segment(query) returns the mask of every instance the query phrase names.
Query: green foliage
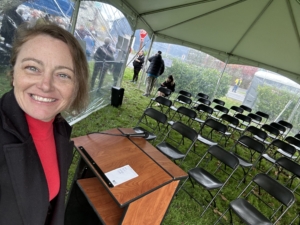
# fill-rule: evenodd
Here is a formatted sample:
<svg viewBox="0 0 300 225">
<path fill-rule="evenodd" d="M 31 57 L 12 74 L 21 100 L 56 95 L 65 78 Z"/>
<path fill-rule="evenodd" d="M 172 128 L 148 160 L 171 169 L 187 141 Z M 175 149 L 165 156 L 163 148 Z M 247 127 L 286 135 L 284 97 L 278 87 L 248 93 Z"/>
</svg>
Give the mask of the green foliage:
<svg viewBox="0 0 300 225">
<path fill-rule="evenodd" d="M 276 118 L 281 112 L 285 107 L 287 103 L 291 100 L 292 102 L 289 107 L 285 110 L 281 117 L 281 119 L 287 120 L 292 111 L 296 104 L 298 99 L 299 98 L 295 96 L 295 94 L 287 90 L 274 88 L 273 86 L 263 85 L 265 86 L 259 86 L 257 89 L 257 98 L 254 110 L 258 111 L 257 110 L 268 113 L 270 117 L 269 121 L 274 121 Z"/>
<path fill-rule="evenodd" d="M 165 72 L 163 76 L 159 78 L 160 84 L 167 76 L 171 74 L 174 76 L 176 83 L 176 91 L 183 90 L 189 91 L 195 95 L 200 92 L 213 96 L 215 88 L 220 77 L 220 73 L 217 69 L 204 68 L 189 64 L 177 59 L 173 59 L 171 68 L 166 68 Z M 225 96 L 229 89 L 230 82 L 231 78 L 228 74 L 224 73 L 220 82 L 219 87 L 216 94 L 213 98 L 219 98 Z"/>
</svg>

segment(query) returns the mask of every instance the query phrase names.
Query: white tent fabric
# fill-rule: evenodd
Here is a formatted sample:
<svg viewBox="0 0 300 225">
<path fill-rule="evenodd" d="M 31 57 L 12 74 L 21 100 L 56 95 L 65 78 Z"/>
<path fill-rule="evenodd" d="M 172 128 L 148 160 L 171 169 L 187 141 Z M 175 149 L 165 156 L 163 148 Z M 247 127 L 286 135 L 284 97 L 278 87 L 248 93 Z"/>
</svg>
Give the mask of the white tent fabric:
<svg viewBox="0 0 300 225">
<path fill-rule="evenodd" d="M 147 1 L 125 0 L 107 0 L 103 2 L 113 5 L 125 14 L 128 20 L 135 29 L 145 29 L 150 35 L 155 33 L 156 41 L 177 44 L 194 48 L 207 53 L 225 62 L 228 58 L 228 63 L 249 65 L 267 69 L 286 76 L 300 84 L 300 0 L 189 0 L 155 0 Z"/>
</svg>

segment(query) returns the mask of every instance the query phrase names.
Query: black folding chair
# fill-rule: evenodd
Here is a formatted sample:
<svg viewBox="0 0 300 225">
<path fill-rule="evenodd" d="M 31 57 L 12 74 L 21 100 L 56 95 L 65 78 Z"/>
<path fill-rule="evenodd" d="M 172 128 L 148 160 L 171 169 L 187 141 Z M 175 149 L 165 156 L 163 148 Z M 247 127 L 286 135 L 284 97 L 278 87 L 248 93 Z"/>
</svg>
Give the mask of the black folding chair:
<svg viewBox="0 0 300 225">
<path fill-rule="evenodd" d="M 234 116 L 238 113 L 242 114 L 244 111 L 243 109 L 237 106 L 231 106 L 230 109 L 230 113 L 231 111 L 233 116 Z"/>
<path fill-rule="evenodd" d="M 136 133 L 140 133 L 147 132 L 149 133 L 149 136 L 145 139 L 150 141 L 155 140 L 159 134 L 162 128 L 162 126 L 166 124 L 167 120 L 167 116 L 163 113 L 153 108 L 147 108 L 143 113 L 143 114 L 136 125 L 133 129 Z"/>
<path fill-rule="evenodd" d="M 157 106 L 159 110 L 160 111 L 165 114 L 167 115 L 169 114 L 170 116 L 170 108 L 172 105 L 172 101 L 166 98 L 161 96 L 157 96 L 156 98 L 152 98 L 150 101 L 150 102 L 147 107 L 147 108 L 152 107 L 153 107 L 153 104 L 156 103 L 159 105 Z"/>
<path fill-rule="evenodd" d="M 270 124 L 264 124 L 261 126 L 261 130 L 265 131 L 268 135 L 268 138 L 263 142 L 267 145 L 269 145 L 271 142 L 272 141 L 278 138 L 280 134 L 279 130 L 278 129 L 274 127 L 269 125 Z"/>
<path fill-rule="evenodd" d="M 197 112 L 189 108 L 183 107 L 185 106 L 180 106 L 173 115 L 171 119 L 168 121 L 168 125 L 173 125 L 175 121 L 180 121 L 188 126 L 191 126 L 197 115 Z"/>
<path fill-rule="evenodd" d="M 244 224 L 249 224 L 253 225 L 260 224 L 269 225 L 276 224 L 294 203 L 295 201 L 295 197 L 291 190 L 290 190 L 268 175 L 261 173 L 256 175 L 243 191 L 239 194 L 238 198 L 230 202 L 229 207 L 220 217 L 215 223 L 216 224 L 221 220 L 228 211 L 230 212 L 230 223 L 233 224 L 233 218 L 232 213 L 238 216 L 240 220 L 242 220 Z M 254 207 L 254 203 L 258 200 L 258 204 L 256 203 Z M 264 212 L 263 212 L 259 209 L 264 209 Z"/>
<path fill-rule="evenodd" d="M 212 100 L 212 104 L 215 103 L 217 105 L 225 106 L 225 102 L 219 99 L 216 99 L 216 98 Z"/>
<path fill-rule="evenodd" d="M 191 103 L 191 107 L 196 108 L 197 108 L 197 106 L 201 104 L 206 104 L 204 105 L 210 106 L 211 105 L 211 101 L 207 99 L 203 98 L 198 98 L 196 102 L 195 100 L 192 105 Z"/>
<path fill-rule="evenodd" d="M 226 141 L 225 142 L 225 146 L 227 146 L 227 144 L 230 138 L 232 138 L 234 140 L 232 137 L 235 131 L 235 130 L 239 125 L 239 120 L 235 117 L 231 116 L 227 114 L 222 114 L 222 116 L 220 118 L 220 122 L 226 125 L 227 125 L 227 132 L 225 132 L 225 137 Z"/>
<path fill-rule="evenodd" d="M 217 120 L 219 120 L 221 115 L 224 114 L 228 114 L 229 110 L 229 109 L 221 105 L 215 105 L 213 109 L 214 111 L 213 115 L 211 115 L 211 117 Z"/>
<path fill-rule="evenodd" d="M 182 188 L 184 191 L 200 205 L 203 206 L 204 210 L 201 214 L 200 217 L 204 214 L 211 205 L 212 203 L 216 208 L 216 198 L 232 176 L 238 167 L 239 166 L 239 162 L 237 158 L 221 147 L 217 145 L 210 147 L 201 159 L 194 168 L 188 171 L 189 177 L 184 181 L 182 185 L 177 192 Z M 193 188 L 195 188 L 193 180 L 194 181 L 206 190 L 207 190 L 212 200 L 208 200 L 208 205 L 204 205 L 190 192 L 195 192 L 188 189 L 185 184 L 189 178 Z M 206 197 L 202 195 L 205 193 L 201 193 L 201 196 Z M 231 169 L 229 172 L 229 168 Z M 209 158 L 209 160 L 206 159 Z"/>
<path fill-rule="evenodd" d="M 177 110 L 177 106 L 176 108 L 175 103 L 180 103 L 181 105 L 185 105 L 189 106 L 192 102 L 192 99 L 188 97 L 183 95 L 179 95 L 173 102 L 173 104 L 170 108 L 175 111 Z"/>
<path fill-rule="evenodd" d="M 243 109 L 245 111 L 249 113 L 253 112 L 251 111 L 253 110 L 249 107 L 245 105 L 240 105 L 239 107 Z"/>
<path fill-rule="evenodd" d="M 247 127 L 243 133 L 243 135 L 248 135 L 248 134 L 255 139 L 265 144 L 266 144 L 265 141 L 268 137 L 268 135 L 265 131 L 253 126 L 248 126 L 250 127 Z"/>
<path fill-rule="evenodd" d="M 210 107 L 204 104 L 202 104 L 198 105 L 195 109 L 197 111 L 198 115 L 195 119 L 195 121 L 201 124 L 203 124 L 206 119 L 210 118 L 210 117 L 213 113 L 213 108 Z"/>
<path fill-rule="evenodd" d="M 256 165 L 259 161 L 265 151 L 265 145 L 251 137 L 243 135 L 237 140 L 231 149 L 231 153 L 235 155 L 239 160 L 240 166 L 242 167 L 243 171 L 243 177 L 239 183 L 238 186 L 242 183 L 246 183 L 246 178 L 249 173 Z"/>
<path fill-rule="evenodd" d="M 282 135 L 285 137 L 286 137 L 293 127 L 294 126 L 290 123 L 286 121 L 282 120 L 278 121 L 278 124 L 282 125 L 286 128 L 286 132 Z"/>
<path fill-rule="evenodd" d="M 279 130 L 280 134 L 279 137 L 283 137 L 283 133 L 284 134 L 286 130 L 285 126 L 282 125 L 276 122 L 272 122 L 271 124 L 270 122 L 270 126 L 272 126 Z"/>
<path fill-rule="evenodd" d="M 247 116 L 251 118 L 251 122 L 256 124 L 256 126 L 259 126 L 261 124 L 262 118 L 262 117 L 258 115 L 253 113 L 249 113 Z"/>
<path fill-rule="evenodd" d="M 269 117 L 270 116 L 266 113 L 259 111 L 258 111 L 255 113 L 263 118 L 263 119 L 261 123 L 258 125 L 261 126 L 264 124 L 266 124 L 267 120 L 268 122 Z"/>
<path fill-rule="evenodd" d="M 209 99 L 209 96 L 201 92 L 199 93 L 195 96 L 196 99 L 200 98 Z"/>
<path fill-rule="evenodd" d="M 164 137 L 161 143 L 159 143 L 156 147 L 158 150 L 171 159 L 176 163 L 176 160 L 181 160 L 181 164 L 182 163 L 194 145 L 197 140 L 198 135 L 196 131 L 188 126 L 182 123 L 183 122 L 176 121 L 170 128 Z M 189 143 L 185 142 L 189 141 Z"/>
<path fill-rule="evenodd" d="M 294 160 L 298 162 L 300 158 L 300 140 L 294 137 L 290 136 L 289 136 L 285 138 L 284 141 L 290 144 L 295 147 L 296 151 L 297 151 L 298 155 L 296 159 L 294 157 Z"/>
<path fill-rule="evenodd" d="M 172 93 L 173 92 L 169 89 L 165 87 L 159 87 L 157 91 L 158 92 L 164 93 L 163 94 L 164 96 L 163 97 L 167 98 L 171 98 L 170 97 Z"/>
</svg>

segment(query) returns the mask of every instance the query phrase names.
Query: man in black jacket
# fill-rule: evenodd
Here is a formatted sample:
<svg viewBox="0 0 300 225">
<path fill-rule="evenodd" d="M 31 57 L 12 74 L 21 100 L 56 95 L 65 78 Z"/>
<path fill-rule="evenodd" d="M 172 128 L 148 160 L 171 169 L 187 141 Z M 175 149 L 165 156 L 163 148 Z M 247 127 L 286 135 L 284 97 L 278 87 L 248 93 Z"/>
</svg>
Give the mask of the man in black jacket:
<svg viewBox="0 0 300 225">
<path fill-rule="evenodd" d="M 164 59 L 163 61 L 161 54 L 163 53 L 160 51 L 158 51 L 158 53 L 148 59 L 149 62 L 150 60 L 150 64 L 147 70 L 146 91 L 145 89 L 145 91 L 144 96 L 148 97 L 152 91 L 154 85 L 158 76 L 162 75 L 164 71 L 165 66 L 164 65 Z"/>
</svg>

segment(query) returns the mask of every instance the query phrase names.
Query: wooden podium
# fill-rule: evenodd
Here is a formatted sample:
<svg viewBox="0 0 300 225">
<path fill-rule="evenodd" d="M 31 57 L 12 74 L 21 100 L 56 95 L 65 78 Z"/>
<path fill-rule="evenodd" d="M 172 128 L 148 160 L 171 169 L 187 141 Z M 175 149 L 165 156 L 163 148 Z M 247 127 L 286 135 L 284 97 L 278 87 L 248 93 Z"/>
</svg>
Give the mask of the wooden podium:
<svg viewBox="0 0 300 225">
<path fill-rule="evenodd" d="M 180 180 L 187 177 L 187 173 L 171 161 L 143 138 L 139 137 L 125 137 L 120 135 L 134 133 L 133 129 L 127 128 L 121 128 L 104 131 L 112 135 L 97 133 L 74 138 L 75 146 L 81 157 L 78 164 L 71 189 L 69 194 L 67 203 L 65 225 L 91 224 L 124 225 L 152 225 L 161 224 L 164 217 L 174 195 Z M 129 165 L 138 175 L 138 176 L 119 185 L 110 188 L 99 172 L 98 167 L 105 173 L 124 166 Z M 82 151 L 80 145 L 84 148 L 86 152 Z"/>
</svg>

